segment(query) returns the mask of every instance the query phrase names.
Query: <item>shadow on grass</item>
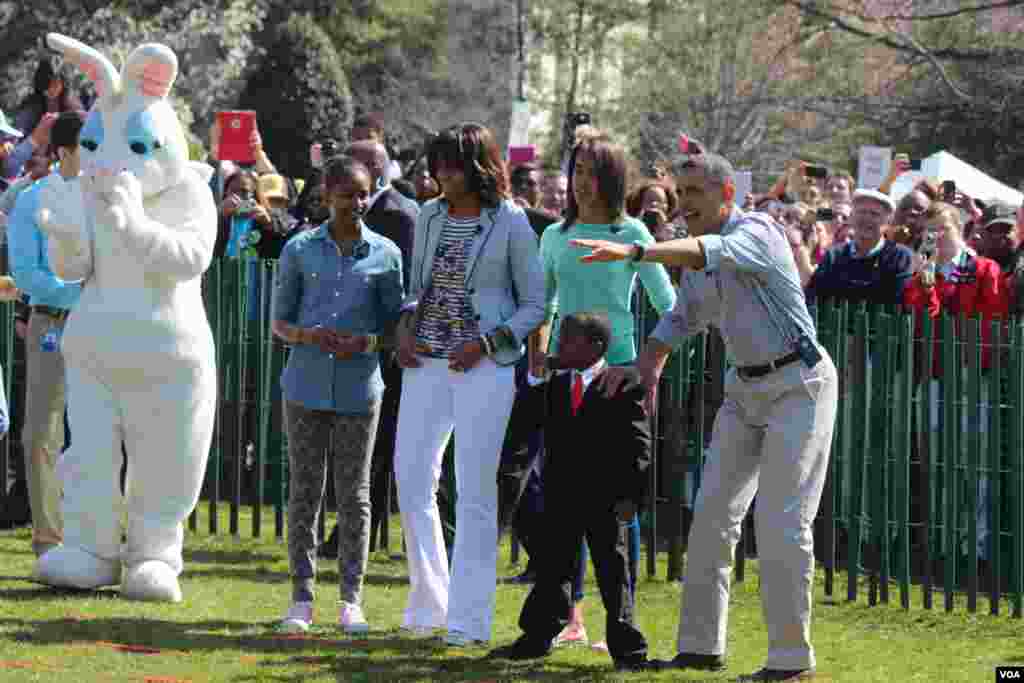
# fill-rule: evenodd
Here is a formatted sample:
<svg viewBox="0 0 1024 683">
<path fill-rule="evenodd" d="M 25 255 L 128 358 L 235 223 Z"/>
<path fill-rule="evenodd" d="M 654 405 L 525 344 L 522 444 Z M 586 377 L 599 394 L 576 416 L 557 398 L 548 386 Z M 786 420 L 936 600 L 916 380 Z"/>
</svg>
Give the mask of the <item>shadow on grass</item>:
<svg viewBox="0 0 1024 683">
<path fill-rule="evenodd" d="M 359 639 L 329 637 L 330 633 L 289 636 L 273 633 L 273 624 L 221 620 L 185 622 L 137 618 L 79 618 L 46 620 L 0 619 L 0 647 L 6 641 L 38 645 L 133 648 L 142 653 L 178 653 L 235 651 L 240 659 L 250 662 L 251 672 L 234 677 L 234 681 L 304 681 L 314 677 L 332 676 L 339 681 L 370 681 L 405 682 L 429 680 L 492 681 L 524 678 L 543 681 L 619 680 L 606 657 L 586 665 L 561 661 L 557 653 L 540 662 L 513 662 L 487 657 L 484 651 L 467 656 L 465 652 L 453 652 L 436 639 L 411 639 L 397 633 L 384 632 Z M 269 657 L 258 662 L 260 653 Z"/>
<path fill-rule="evenodd" d="M 186 548 L 183 552 L 183 557 L 187 567 L 188 563 L 209 564 L 238 564 L 262 562 L 277 562 L 287 555 L 256 552 L 245 550 L 199 549 L 190 550 Z"/>
<path fill-rule="evenodd" d="M 290 582 L 289 572 L 267 569 L 240 567 L 218 566 L 208 568 L 191 566 L 187 564 L 182 578 L 191 581 L 205 579 L 234 580 L 257 583 L 281 584 Z M 372 586 L 406 586 L 410 583 L 407 577 L 384 574 L 367 574 L 364 578 L 364 584 Z M 327 567 L 336 567 L 336 562 L 322 561 L 318 564 L 317 577 L 317 584 L 329 585 L 338 583 L 338 574 L 336 569 L 327 569 Z"/>
<path fill-rule="evenodd" d="M 64 597 L 81 597 L 85 596 L 99 598 L 115 598 L 120 599 L 120 593 L 116 587 L 97 590 L 88 590 L 48 586 L 34 583 L 28 577 L 0 577 L 0 580 L 13 580 L 30 583 L 27 587 L 19 588 L 0 589 L 0 601 L 20 602 L 43 601 L 50 601 Z"/>
<path fill-rule="evenodd" d="M 334 654 L 298 655 L 283 660 L 275 659 L 258 663 L 259 671 L 234 677 L 234 681 L 263 681 L 298 682 L 314 677 L 332 676 L 338 681 L 386 682 L 409 683 L 416 681 L 476 681 L 491 683 L 513 679 L 517 680 L 573 682 L 585 680 L 620 680 L 621 675 L 613 671 L 610 660 L 589 665 L 560 661 L 557 655 L 541 660 L 521 662 L 489 658 L 485 652 L 470 657 L 458 652 L 454 655 L 438 641 L 408 640 L 397 635 L 354 641 L 351 649 Z M 389 653 L 386 659 L 368 657 L 381 652 Z"/>
</svg>

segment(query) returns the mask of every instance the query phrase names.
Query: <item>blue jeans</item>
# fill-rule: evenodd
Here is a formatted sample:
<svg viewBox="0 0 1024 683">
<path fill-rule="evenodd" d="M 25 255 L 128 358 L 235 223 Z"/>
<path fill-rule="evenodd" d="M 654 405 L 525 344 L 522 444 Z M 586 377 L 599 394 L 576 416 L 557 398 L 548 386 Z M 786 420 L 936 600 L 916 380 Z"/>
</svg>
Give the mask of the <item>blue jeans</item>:
<svg viewBox="0 0 1024 683">
<path fill-rule="evenodd" d="M 631 595 L 635 598 L 640 546 L 640 529 L 638 517 L 634 517 L 633 523 L 629 526 L 627 538 L 629 558 L 629 582 Z M 578 563 L 576 576 L 573 583 L 573 604 L 579 603 L 584 597 L 584 583 L 589 556 L 589 552 L 585 539 L 581 544 L 578 556 Z"/>
</svg>

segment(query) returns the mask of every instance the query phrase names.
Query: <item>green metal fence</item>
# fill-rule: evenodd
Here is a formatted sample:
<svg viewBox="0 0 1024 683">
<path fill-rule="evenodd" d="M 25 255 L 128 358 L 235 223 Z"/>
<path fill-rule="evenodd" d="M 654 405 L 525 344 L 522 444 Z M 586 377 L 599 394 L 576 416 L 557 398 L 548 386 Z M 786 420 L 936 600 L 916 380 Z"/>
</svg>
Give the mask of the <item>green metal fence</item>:
<svg viewBox="0 0 1024 683">
<path fill-rule="evenodd" d="M 840 374 L 840 404 L 829 471 L 815 530 L 816 554 L 824 569 L 826 594 L 835 594 L 838 571 L 846 570 L 846 598 L 855 600 L 866 589 L 869 604 L 888 603 L 895 592 L 905 608 L 915 599 L 929 610 L 940 594 L 943 608 L 977 610 L 979 595 L 987 595 L 992 614 L 1005 610 L 1020 619 L 1024 598 L 1024 325 L 993 322 L 984 336 L 979 319 L 916 319 L 910 311 L 824 304 L 815 312 L 820 340 L 832 356 Z M 207 508 L 205 533 L 220 534 L 218 509 L 228 507 L 229 534 L 262 536 L 264 508 L 273 508 L 274 534 L 283 538 L 288 472 L 278 381 L 288 350 L 269 333 L 274 264 L 220 261 L 204 277 L 204 298 L 215 338 L 221 395 L 216 428 L 200 505 Z M 668 578 L 680 578 L 688 525 L 726 365 L 721 341 L 711 332 L 694 338 L 671 357 L 660 388 L 651 479 L 652 502 L 644 514 L 648 575 L 656 573 L 656 552 L 668 552 Z M 16 375 L 12 307 L 0 304 L 0 353 L 11 403 L 20 401 L 21 390 L 11 382 Z M 439 500 L 449 539 L 454 527 L 454 475 L 451 446 L 445 460 Z M 742 581 L 746 557 L 757 553 L 752 523 L 747 519 L 737 552 L 735 574 Z M 0 444 L 0 491 L 6 491 L 7 459 L 21 455 L 12 437 Z M 645 333 L 654 326 L 650 309 L 638 305 L 638 329 Z M 390 501 L 375 501 L 379 530 L 385 528 Z M 251 506 L 251 530 L 242 531 L 240 510 Z M 942 374 L 933 381 L 929 376 L 937 357 Z M 199 516 L 193 513 L 188 526 L 199 534 Z M 990 529 L 988 543 L 979 545 L 979 533 Z"/>
</svg>

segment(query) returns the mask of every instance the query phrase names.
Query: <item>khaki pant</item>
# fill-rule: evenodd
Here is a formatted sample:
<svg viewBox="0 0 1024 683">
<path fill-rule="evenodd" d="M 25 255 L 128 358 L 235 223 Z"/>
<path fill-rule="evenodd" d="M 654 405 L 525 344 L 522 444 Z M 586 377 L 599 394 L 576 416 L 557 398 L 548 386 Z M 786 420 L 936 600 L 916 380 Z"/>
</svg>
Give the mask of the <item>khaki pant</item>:
<svg viewBox="0 0 1024 683">
<path fill-rule="evenodd" d="M 63 540 L 63 520 L 61 508 L 62 485 L 56 475 L 56 463 L 64 443 L 65 377 L 64 359 L 60 350 L 49 352 L 41 350 L 41 339 L 52 326 L 63 330 L 64 322 L 33 310 L 30 318 L 26 340 L 26 404 L 22 436 L 33 525 L 33 551 L 39 556 Z"/>
<path fill-rule="evenodd" d="M 815 667 L 810 631 L 814 561 L 812 528 L 826 476 L 837 405 L 837 374 L 831 359 L 822 350 L 823 360 L 811 370 L 798 361 L 759 379 L 744 380 L 732 368 L 726 378 L 724 404 L 716 417 L 712 440 L 690 532 L 678 640 L 678 652 L 725 655 L 731 566 L 742 523 L 756 493 L 758 497 L 755 516 L 761 576 L 761 593 L 768 634 L 767 668 L 789 670 Z"/>
</svg>

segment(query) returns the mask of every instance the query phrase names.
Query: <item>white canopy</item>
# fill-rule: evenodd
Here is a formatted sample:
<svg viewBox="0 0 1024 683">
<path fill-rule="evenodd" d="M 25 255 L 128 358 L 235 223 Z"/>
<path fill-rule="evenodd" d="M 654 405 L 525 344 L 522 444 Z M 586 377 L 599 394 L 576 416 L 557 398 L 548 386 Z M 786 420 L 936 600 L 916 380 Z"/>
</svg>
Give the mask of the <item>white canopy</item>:
<svg viewBox="0 0 1024 683">
<path fill-rule="evenodd" d="M 997 199 L 1016 206 L 1024 205 L 1024 194 L 998 181 L 946 151 L 940 151 L 922 160 L 921 171 L 914 171 L 903 174 L 896 181 L 891 189 L 890 195 L 897 201 L 911 190 L 921 178 L 927 178 L 939 183 L 946 180 L 954 180 L 958 188 L 970 196 L 986 201 Z"/>
</svg>

